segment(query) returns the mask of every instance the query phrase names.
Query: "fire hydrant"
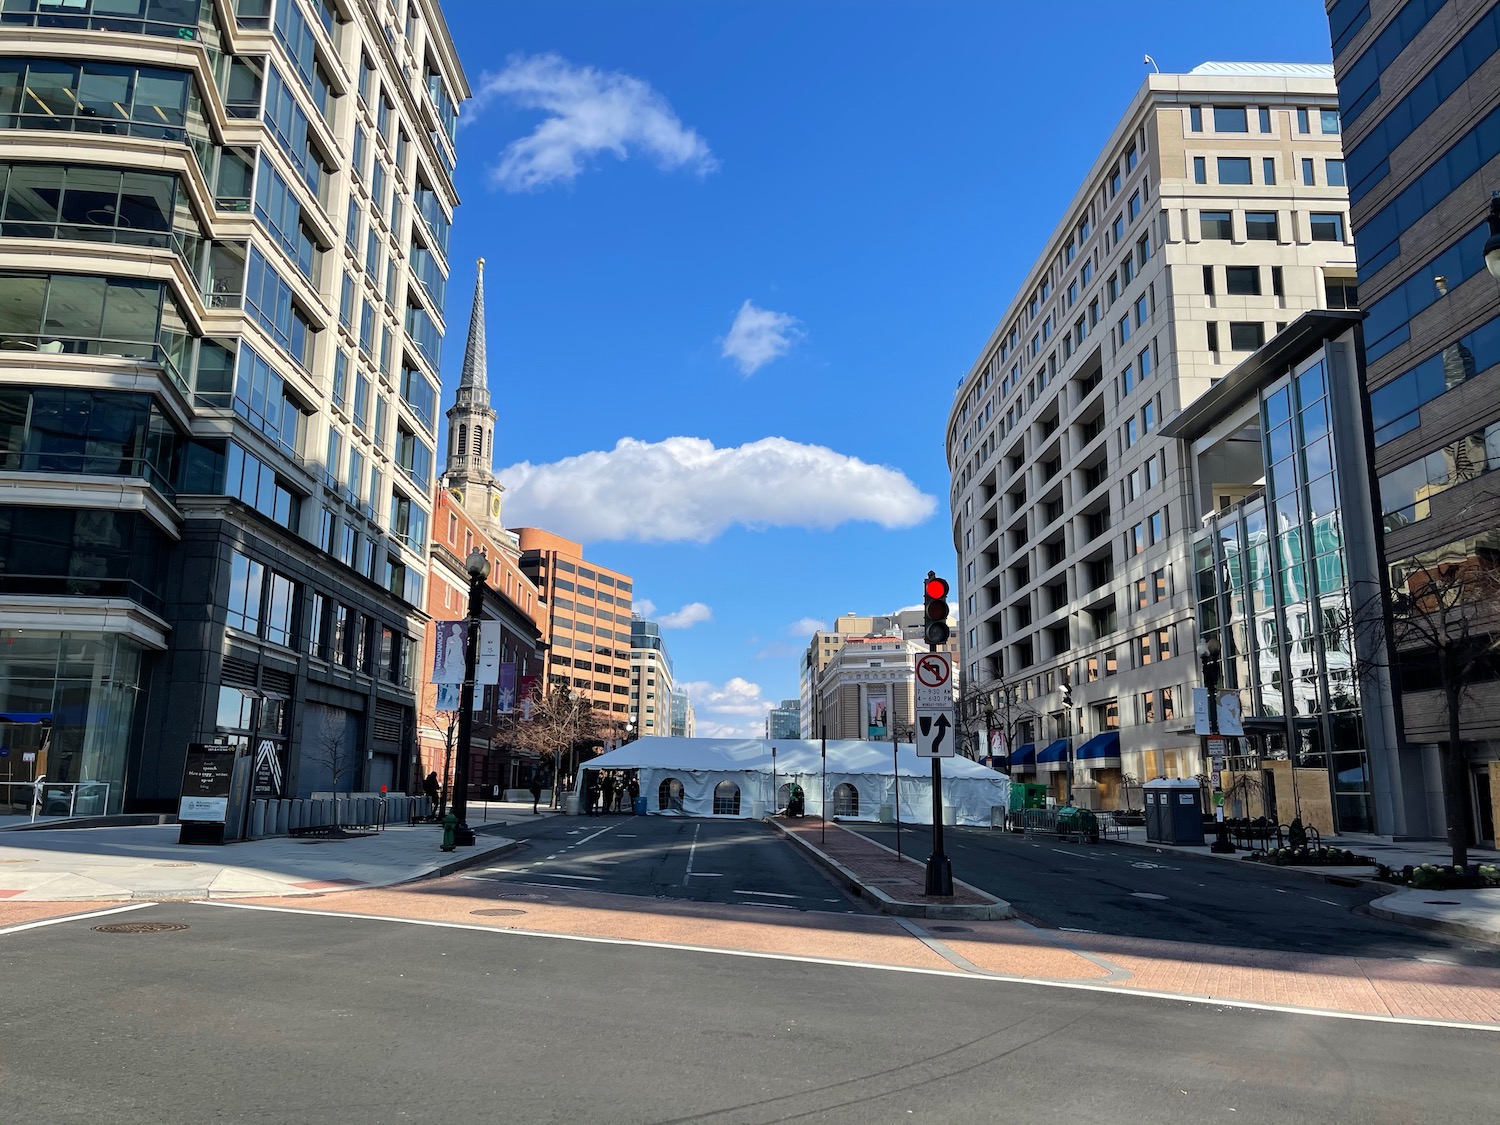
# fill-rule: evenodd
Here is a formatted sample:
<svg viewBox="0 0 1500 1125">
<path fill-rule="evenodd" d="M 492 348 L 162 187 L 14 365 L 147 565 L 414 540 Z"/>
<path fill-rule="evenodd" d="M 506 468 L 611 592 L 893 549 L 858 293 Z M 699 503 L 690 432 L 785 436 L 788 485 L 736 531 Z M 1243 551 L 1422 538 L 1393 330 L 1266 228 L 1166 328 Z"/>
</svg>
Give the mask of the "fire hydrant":
<svg viewBox="0 0 1500 1125">
<path fill-rule="evenodd" d="M 456 847 L 455 837 L 458 821 L 454 813 L 450 812 L 444 816 L 442 823 L 444 827 L 441 850 L 449 852 L 454 851 Z"/>
</svg>

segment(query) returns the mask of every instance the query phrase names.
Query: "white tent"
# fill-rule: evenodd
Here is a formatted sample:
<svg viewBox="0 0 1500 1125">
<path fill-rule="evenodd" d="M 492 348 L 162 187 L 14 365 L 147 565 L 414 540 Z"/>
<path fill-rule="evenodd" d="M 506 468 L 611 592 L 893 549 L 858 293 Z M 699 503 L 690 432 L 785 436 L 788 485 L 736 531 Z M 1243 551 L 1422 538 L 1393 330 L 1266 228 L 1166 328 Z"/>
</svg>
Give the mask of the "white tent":
<svg viewBox="0 0 1500 1125">
<path fill-rule="evenodd" d="M 895 806 L 899 792 L 900 819 L 905 823 L 932 823 L 931 760 L 916 757 L 912 744 L 843 740 L 827 742 L 826 781 L 819 741 L 646 737 L 584 762 L 584 771 L 636 770 L 648 814 L 758 818 L 785 806 L 791 783 L 802 786 L 808 814 L 823 812 L 825 787 L 829 815 L 852 819 L 876 820 L 883 805 Z M 963 757 L 942 760 L 943 801 L 949 823 L 990 826 L 993 807 L 1006 807 L 1009 797 L 1009 777 Z"/>
</svg>

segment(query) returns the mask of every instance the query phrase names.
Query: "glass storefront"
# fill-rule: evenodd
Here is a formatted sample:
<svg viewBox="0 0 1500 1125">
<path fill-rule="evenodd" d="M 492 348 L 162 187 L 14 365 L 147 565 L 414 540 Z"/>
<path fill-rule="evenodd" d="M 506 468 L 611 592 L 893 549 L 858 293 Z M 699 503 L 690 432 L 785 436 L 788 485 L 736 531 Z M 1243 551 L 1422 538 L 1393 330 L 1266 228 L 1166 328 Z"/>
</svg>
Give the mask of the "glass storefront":
<svg viewBox="0 0 1500 1125">
<path fill-rule="evenodd" d="M 6 787 L 7 798 L 20 789 L 14 783 L 31 782 L 43 777 L 43 814 L 91 814 L 122 812 L 128 745 L 141 682 L 143 647 L 132 639 L 113 633 L 6 630 L 0 633 L 0 717 L 0 736 L 11 750 L 0 762 L 0 778 L 13 783 Z"/>
<path fill-rule="evenodd" d="M 1216 514 L 1195 546 L 1200 631 L 1205 639 L 1216 634 L 1224 652 L 1224 687 L 1239 691 L 1244 715 L 1255 717 L 1262 756 L 1290 759 L 1295 771 L 1316 770 L 1327 777 L 1333 816 L 1339 831 L 1373 831 L 1371 776 L 1351 629 L 1350 601 L 1339 500 L 1339 483 L 1330 430 L 1330 405 L 1323 361 L 1273 385 L 1261 397 L 1262 454 L 1267 468 L 1264 492 Z"/>
</svg>

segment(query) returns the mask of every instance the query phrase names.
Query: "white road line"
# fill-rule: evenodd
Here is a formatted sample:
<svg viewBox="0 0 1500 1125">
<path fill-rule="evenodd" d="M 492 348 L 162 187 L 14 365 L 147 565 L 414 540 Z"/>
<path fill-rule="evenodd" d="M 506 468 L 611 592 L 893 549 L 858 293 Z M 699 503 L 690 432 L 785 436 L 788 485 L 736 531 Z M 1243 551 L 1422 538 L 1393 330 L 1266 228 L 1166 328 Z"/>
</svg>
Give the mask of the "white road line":
<svg viewBox="0 0 1500 1125">
<path fill-rule="evenodd" d="M 1403 1025 L 1447 1027 L 1460 1030 L 1500 1033 L 1500 1025 L 1345 1012 L 1297 1006 L 1184 995 L 1164 991 L 1072 981 L 1051 981 L 994 974 L 874 963 L 794 954 L 728 949 L 679 943 L 513 929 L 500 926 L 272 906 L 211 899 L 194 901 L 188 905 L 315 916 L 346 921 L 371 921 L 492 934 L 498 938 L 528 938 L 659 949 L 734 957 L 821 965 L 836 968 L 852 968 L 1086 992 L 1108 993 L 1116 996 L 1166 1000 L 1201 1006 L 1275 1012 L 1292 1015 Z"/>
<path fill-rule="evenodd" d="M 789 904 L 761 902 L 751 902 L 743 905 L 765 908 L 786 909 L 799 909 Z"/>
<path fill-rule="evenodd" d="M 576 875 L 552 872 L 545 872 L 541 873 L 531 873 L 535 875 L 540 875 L 550 878 L 559 878 L 572 880 L 589 881 L 604 881 L 599 877 Z"/>
<path fill-rule="evenodd" d="M 688 878 L 719 878 L 724 877 L 722 873 L 688 872 Z"/>
<path fill-rule="evenodd" d="M 683 882 L 684 887 L 689 885 L 689 881 L 693 874 L 692 870 L 699 833 L 701 826 L 695 825 L 694 835 L 689 854 L 686 871 Z"/>
<path fill-rule="evenodd" d="M 1079 853 L 1058 847 L 1053 849 L 1056 852 L 1069 855 L 1077 856 L 1096 861 L 1102 861 L 1102 857 L 1094 856 L 1083 853 Z"/>
<path fill-rule="evenodd" d="M 1339 906 L 1342 904 L 1328 900 L 1319 898 L 1315 896 L 1305 896 L 1312 900 L 1329 905 Z"/>
<path fill-rule="evenodd" d="M 751 895 L 784 899 L 798 899 L 803 896 L 773 892 L 736 890 L 733 893 L 740 895 Z M 824 900 L 827 901 L 838 901 L 836 900 Z"/>
<path fill-rule="evenodd" d="M 141 902 L 90 912 L 40 920 L 16 925 L 11 927 L 0 929 L 0 936 L 53 925 L 96 918 L 140 909 L 161 904 L 154 902 Z"/>
</svg>

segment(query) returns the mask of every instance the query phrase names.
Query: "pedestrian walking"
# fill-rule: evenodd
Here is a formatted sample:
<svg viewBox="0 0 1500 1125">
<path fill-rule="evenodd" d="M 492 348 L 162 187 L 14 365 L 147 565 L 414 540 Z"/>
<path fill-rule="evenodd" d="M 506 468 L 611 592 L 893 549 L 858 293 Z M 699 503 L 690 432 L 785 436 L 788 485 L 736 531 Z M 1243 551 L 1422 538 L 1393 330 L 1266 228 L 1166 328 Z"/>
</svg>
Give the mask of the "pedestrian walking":
<svg viewBox="0 0 1500 1125">
<path fill-rule="evenodd" d="M 436 771 L 432 771 L 421 783 L 422 790 L 431 803 L 431 815 L 436 815 L 439 809 L 440 785 Z"/>
<path fill-rule="evenodd" d="M 538 807 L 542 789 L 539 777 L 533 773 L 530 783 L 529 790 L 533 798 L 533 815 L 539 815 Z"/>
<path fill-rule="evenodd" d="M 628 783 L 628 791 L 630 802 L 630 810 L 634 815 L 637 811 L 637 803 L 640 793 L 640 787 L 637 775 L 632 774 Z"/>
</svg>

